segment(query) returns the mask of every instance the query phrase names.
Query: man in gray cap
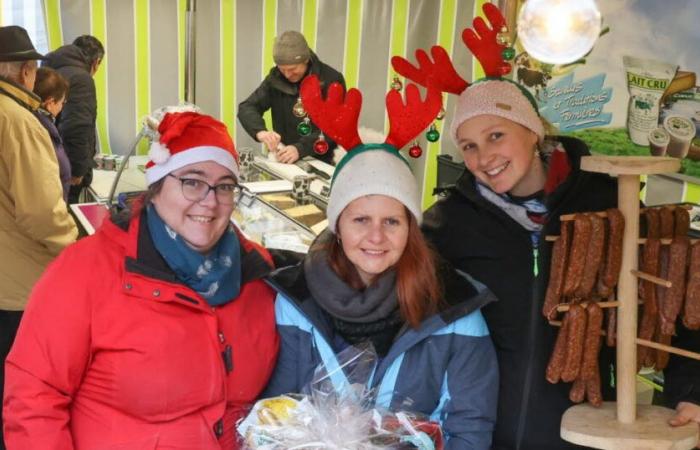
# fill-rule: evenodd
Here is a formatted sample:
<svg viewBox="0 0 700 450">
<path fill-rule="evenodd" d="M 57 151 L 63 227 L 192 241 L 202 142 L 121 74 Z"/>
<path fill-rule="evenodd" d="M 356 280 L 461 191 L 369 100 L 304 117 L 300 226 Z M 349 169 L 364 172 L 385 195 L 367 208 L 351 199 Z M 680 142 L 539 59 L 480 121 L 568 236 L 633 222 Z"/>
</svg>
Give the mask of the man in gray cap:
<svg viewBox="0 0 700 450">
<path fill-rule="evenodd" d="M 44 58 L 35 49 L 25 29 L 18 26 L 0 27 L 0 398 L 2 398 L 4 382 L 4 362 L 13 341 L 30 291 L 48 263 L 66 246 L 77 238 L 77 229 L 63 199 L 57 159 L 49 135 L 34 115 L 41 99 L 32 93 L 37 70 L 37 60 Z M 5 449 L 2 437 L 2 416 L 0 412 L 0 450 Z"/>
<path fill-rule="evenodd" d="M 329 148 L 325 154 L 314 153 L 314 144 L 319 138 L 320 131 L 309 121 L 309 127 L 299 126 L 306 119 L 299 97 L 299 87 L 301 82 L 307 75 L 316 74 L 320 79 L 324 95 L 328 86 L 335 81 L 346 87 L 342 74 L 321 61 L 309 47 L 303 35 L 296 31 L 286 31 L 275 39 L 273 54 L 275 65 L 261 84 L 248 98 L 239 105 L 238 118 L 242 126 L 251 137 L 265 144 L 269 150 L 276 152 L 277 160 L 284 163 L 293 163 L 302 157 L 312 155 L 331 164 L 335 143 L 328 139 Z M 273 130 L 268 130 L 263 119 L 263 113 L 271 108 Z"/>
</svg>

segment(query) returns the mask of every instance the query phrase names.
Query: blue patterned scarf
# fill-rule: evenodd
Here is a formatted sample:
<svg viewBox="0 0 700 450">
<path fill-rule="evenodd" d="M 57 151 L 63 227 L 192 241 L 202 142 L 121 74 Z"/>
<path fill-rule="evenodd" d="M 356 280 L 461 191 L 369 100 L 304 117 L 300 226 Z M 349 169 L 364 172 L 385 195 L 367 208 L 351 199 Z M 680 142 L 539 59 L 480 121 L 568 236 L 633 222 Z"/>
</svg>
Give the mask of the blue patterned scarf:
<svg viewBox="0 0 700 450">
<path fill-rule="evenodd" d="M 230 302 L 238 296 L 241 282 L 240 243 L 234 230 L 229 226 L 214 248 L 208 254 L 204 255 L 189 247 L 180 235 L 170 228 L 160 217 L 153 206 L 148 206 L 147 211 L 147 219 L 149 232 L 156 248 L 179 279 L 203 297 L 210 306 L 217 306 Z"/>
</svg>

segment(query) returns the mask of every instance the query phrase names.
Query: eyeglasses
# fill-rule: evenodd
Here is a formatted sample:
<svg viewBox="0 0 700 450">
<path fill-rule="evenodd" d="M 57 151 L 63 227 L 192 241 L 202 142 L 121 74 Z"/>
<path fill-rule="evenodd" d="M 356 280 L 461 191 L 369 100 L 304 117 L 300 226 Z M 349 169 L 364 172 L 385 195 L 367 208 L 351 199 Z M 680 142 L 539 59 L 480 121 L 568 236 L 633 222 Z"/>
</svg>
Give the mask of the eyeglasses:
<svg viewBox="0 0 700 450">
<path fill-rule="evenodd" d="M 204 200 L 210 191 L 214 191 L 217 201 L 222 204 L 230 205 L 236 203 L 240 196 L 241 190 L 239 185 L 232 183 L 222 183 L 213 186 L 199 179 L 187 178 L 181 178 L 171 174 L 167 175 L 180 181 L 183 195 L 188 201 L 198 202 Z"/>
</svg>

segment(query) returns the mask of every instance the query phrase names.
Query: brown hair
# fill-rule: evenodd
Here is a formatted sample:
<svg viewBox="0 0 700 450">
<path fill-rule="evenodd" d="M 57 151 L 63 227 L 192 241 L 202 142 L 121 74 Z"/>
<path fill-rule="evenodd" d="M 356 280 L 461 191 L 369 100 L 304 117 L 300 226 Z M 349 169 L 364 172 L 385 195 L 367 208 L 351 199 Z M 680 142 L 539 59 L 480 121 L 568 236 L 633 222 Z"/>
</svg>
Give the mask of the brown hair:
<svg viewBox="0 0 700 450">
<path fill-rule="evenodd" d="M 396 287 L 399 306 L 402 318 L 416 329 L 424 319 L 438 311 L 442 295 L 440 283 L 436 274 L 436 257 L 434 251 L 430 248 L 423 235 L 413 214 L 406 208 L 409 225 L 407 244 L 402 255 L 396 265 Z M 339 277 L 354 289 L 360 290 L 365 287 L 354 265 L 348 258 L 342 249 L 342 245 L 338 239 L 331 239 L 328 245 L 329 264 Z"/>
<path fill-rule="evenodd" d="M 42 103 L 47 101 L 50 99 L 57 101 L 68 95 L 69 85 L 66 79 L 56 71 L 50 68 L 42 67 L 37 70 L 36 79 L 33 91 L 41 98 Z"/>
</svg>

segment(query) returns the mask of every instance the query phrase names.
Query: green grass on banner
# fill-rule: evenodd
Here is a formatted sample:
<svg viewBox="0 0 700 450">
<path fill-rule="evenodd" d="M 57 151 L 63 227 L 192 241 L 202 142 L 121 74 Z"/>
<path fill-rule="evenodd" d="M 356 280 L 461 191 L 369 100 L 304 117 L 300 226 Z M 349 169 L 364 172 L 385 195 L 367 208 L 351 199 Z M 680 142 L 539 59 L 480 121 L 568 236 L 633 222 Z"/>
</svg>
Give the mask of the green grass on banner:
<svg viewBox="0 0 700 450">
<path fill-rule="evenodd" d="M 592 152 L 609 155 L 630 156 L 650 156 L 649 147 L 639 146 L 631 142 L 625 128 L 592 128 L 583 130 L 571 132 L 566 134 L 580 139 L 587 143 Z M 693 177 L 697 177 L 700 183 L 700 162 L 691 160 L 686 158 L 681 161 L 681 173 Z"/>
</svg>

